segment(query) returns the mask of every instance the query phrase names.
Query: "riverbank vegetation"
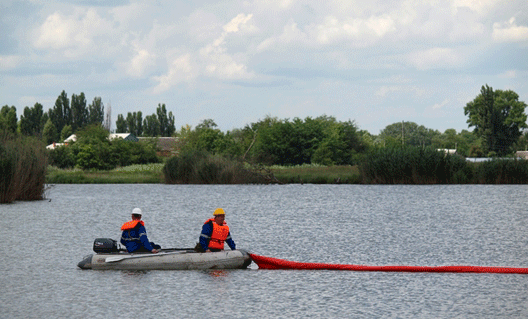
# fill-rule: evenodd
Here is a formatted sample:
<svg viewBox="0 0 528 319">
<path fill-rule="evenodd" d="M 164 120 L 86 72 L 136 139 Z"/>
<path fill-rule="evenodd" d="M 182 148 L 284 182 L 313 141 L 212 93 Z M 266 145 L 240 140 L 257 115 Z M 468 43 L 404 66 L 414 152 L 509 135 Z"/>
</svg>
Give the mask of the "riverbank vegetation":
<svg viewBox="0 0 528 319">
<path fill-rule="evenodd" d="M 15 136 L 4 131 L 0 136 L 0 203 L 10 203 L 19 200 L 38 200 L 44 197 L 45 178 L 47 163 L 47 155 L 43 143 L 35 138 L 22 136 Z"/>
<path fill-rule="evenodd" d="M 528 141 L 525 105 L 514 91 L 494 90 L 486 85 L 475 99 L 467 104 L 464 110 L 469 126 L 475 126 L 474 131 L 448 129 L 444 133 L 411 122 L 403 121 L 388 125 L 377 135 L 361 130 L 354 121 L 339 121 L 331 116 L 284 119 L 268 116 L 242 128 L 224 132 L 220 130 L 212 119 L 205 119 L 195 127 L 184 125 L 179 131 L 174 128 L 175 117 L 164 104 L 159 103 L 156 113 L 144 118 L 141 112 L 131 112 L 125 117 L 119 113 L 116 124 L 118 132 L 127 132 L 143 137 L 154 137 L 135 142 L 109 138 L 110 122 L 110 106 L 105 116 L 101 98 L 96 98 L 88 107 L 83 93 L 71 96 L 71 101 L 63 90 L 52 109 L 45 113 L 41 104 L 26 108 L 18 121 L 15 106 L 3 106 L 0 111 L 0 132 L 12 137 L 11 142 L 2 144 L 2 166 L 7 174 L 14 160 L 24 156 L 8 154 L 25 154 L 24 165 L 32 167 L 35 156 L 40 163 L 50 163 L 46 178 L 47 183 L 183 183 L 206 184 L 275 183 L 420 184 L 488 183 L 528 183 L 526 161 L 512 159 L 515 151 L 528 149 Z M 39 144 L 41 148 L 43 143 L 55 143 L 51 150 L 43 151 L 31 148 L 26 144 Z M 468 163 L 465 157 L 488 157 L 494 159 L 483 163 Z M 159 141 L 166 136 L 171 139 L 170 149 L 161 149 Z M 4 192 L 15 192 L 10 180 L 2 179 Z M 73 133 L 77 139 L 57 146 Z M 24 153 L 9 143 L 19 143 Z M 38 173 L 30 177 L 38 179 Z M 37 185 L 37 193 L 43 188 Z"/>
</svg>

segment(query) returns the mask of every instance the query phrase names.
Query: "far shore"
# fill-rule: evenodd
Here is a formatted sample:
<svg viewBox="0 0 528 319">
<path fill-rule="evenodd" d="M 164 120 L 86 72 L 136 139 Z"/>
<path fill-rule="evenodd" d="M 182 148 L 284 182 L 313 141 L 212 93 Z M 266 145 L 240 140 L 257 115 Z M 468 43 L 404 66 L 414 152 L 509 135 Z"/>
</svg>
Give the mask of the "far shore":
<svg viewBox="0 0 528 319">
<path fill-rule="evenodd" d="M 60 169 L 53 167 L 49 167 L 46 176 L 46 184 L 153 184 L 166 183 L 162 172 L 163 164 L 147 164 L 145 165 L 134 165 L 115 169 L 108 171 L 85 171 L 78 169 Z M 317 166 L 305 165 L 307 166 L 289 167 L 273 167 L 269 169 L 273 174 L 278 182 L 284 184 L 361 184 L 360 174 L 357 166 Z"/>
</svg>

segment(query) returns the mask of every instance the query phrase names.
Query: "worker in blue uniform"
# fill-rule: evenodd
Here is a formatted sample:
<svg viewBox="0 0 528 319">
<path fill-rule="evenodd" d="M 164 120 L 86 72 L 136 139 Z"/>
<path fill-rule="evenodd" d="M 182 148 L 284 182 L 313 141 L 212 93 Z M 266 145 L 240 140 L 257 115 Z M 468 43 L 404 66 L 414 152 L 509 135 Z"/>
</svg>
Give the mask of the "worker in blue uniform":
<svg viewBox="0 0 528 319">
<path fill-rule="evenodd" d="M 129 221 L 123 224 L 121 228 L 122 232 L 121 242 L 126 248 L 129 253 L 136 252 L 147 252 L 158 253 L 161 247 L 149 241 L 145 227 L 144 221 L 141 220 L 142 216 L 142 212 L 140 208 L 134 208 L 132 212 L 132 220 Z"/>
<path fill-rule="evenodd" d="M 200 252 L 214 252 L 224 250 L 224 241 L 232 250 L 236 250 L 236 245 L 231 236 L 229 229 L 225 220 L 225 211 L 221 208 L 217 208 L 213 214 L 213 218 L 207 220 L 202 227 L 202 230 L 200 235 L 199 242 L 194 249 Z"/>
</svg>

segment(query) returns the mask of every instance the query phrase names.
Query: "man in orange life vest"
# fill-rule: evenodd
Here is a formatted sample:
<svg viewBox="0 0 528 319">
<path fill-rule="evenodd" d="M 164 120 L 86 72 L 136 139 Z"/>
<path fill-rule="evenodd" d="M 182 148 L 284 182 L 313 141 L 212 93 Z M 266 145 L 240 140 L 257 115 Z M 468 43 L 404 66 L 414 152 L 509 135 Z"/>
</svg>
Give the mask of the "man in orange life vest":
<svg viewBox="0 0 528 319">
<path fill-rule="evenodd" d="M 236 245 L 231 237 L 230 233 L 229 228 L 225 222 L 225 211 L 221 208 L 217 208 L 213 214 L 214 217 L 206 221 L 203 226 L 201 234 L 199 240 L 199 244 L 197 247 L 199 251 L 211 252 L 220 251 L 224 249 L 224 242 L 226 242 L 232 250 L 236 250 Z"/>
<path fill-rule="evenodd" d="M 147 252 L 158 253 L 161 247 L 151 242 L 149 242 L 144 224 L 145 223 L 141 220 L 142 216 L 142 212 L 140 208 L 134 208 L 132 212 L 132 220 L 125 223 L 123 225 L 121 228 L 123 231 L 120 243 L 126 246 L 128 253 L 137 252 Z"/>
</svg>

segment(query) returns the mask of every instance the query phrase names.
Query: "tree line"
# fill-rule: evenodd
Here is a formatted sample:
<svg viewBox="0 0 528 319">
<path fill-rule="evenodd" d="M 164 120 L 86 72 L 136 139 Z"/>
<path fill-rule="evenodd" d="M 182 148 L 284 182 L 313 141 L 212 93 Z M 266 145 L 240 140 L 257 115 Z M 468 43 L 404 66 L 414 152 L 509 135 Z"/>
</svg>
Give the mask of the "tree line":
<svg viewBox="0 0 528 319">
<path fill-rule="evenodd" d="M 526 103 L 519 100 L 519 96 L 513 91 L 494 90 L 486 84 L 475 99 L 467 103 L 463 111 L 468 117 L 468 127 L 474 127 L 474 131 L 462 130 L 459 134 L 453 129 L 440 132 L 409 121 L 396 122 L 387 126 L 377 136 L 360 129 L 354 121 L 337 121 L 334 117 L 325 115 L 317 117 L 282 119 L 270 116 L 241 128 L 225 132 L 221 131 L 212 119 L 207 119 L 193 128 L 187 125 L 176 131 L 175 126 L 175 117 L 172 112 L 167 112 L 166 104 L 159 104 L 154 114 L 143 117 L 142 111 L 128 113 L 126 118 L 120 113 L 116 119 L 116 133 L 130 132 L 137 136 L 174 136 L 179 138 L 179 146 L 182 151 L 193 149 L 207 152 L 211 154 L 241 158 L 247 161 L 269 165 L 296 165 L 310 163 L 326 165 L 354 165 L 368 151 L 376 148 L 404 146 L 429 147 L 440 149 L 456 149 L 458 154 L 468 157 L 503 156 L 528 148 L 528 137 L 522 132 L 527 128 Z M 0 129 L 41 138 L 47 143 L 58 141 L 91 125 L 99 125 L 109 130 L 109 109 L 105 115 L 102 99 L 97 96 L 88 106 L 84 93 L 73 94 L 69 100 L 66 92 L 62 91 L 52 108 L 45 113 L 41 104 L 37 103 L 31 108 L 26 106 L 18 122 L 15 106 L 4 106 L 0 111 Z"/>
<path fill-rule="evenodd" d="M 91 125 L 100 125 L 110 132 L 111 122 L 111 107 L 109 106 L 106 113 L 101 97 L 95 97 L 92 102 L 88 105 L 84 93 L 72 94 L 70 99 L 64 89 L 56 100 L 54 106 L 45 112 L 42 104 L 37 102 L 33 107 L 25 106 L 18 121 L 16 107 L 5 105 L 0 109 L 0 131 L 5 131 L 14 134 L 18 133 L 25 136 L 34 136 L 40 138 L 47 144 L 62 141 L 72 134 Z M 156 113 L 147 116 L 143 120 L 141 112 L 129 112 L 126 119 L 119 113 L 116 123 L 116 133 L 131 133 L 137 136 L 146 136 L 150 137 L 163 136 L 173 136 L 175 132 L 175 120 L 172 112 L 167 113 L 165 104 L 159 104 Z"/>
</svg>

